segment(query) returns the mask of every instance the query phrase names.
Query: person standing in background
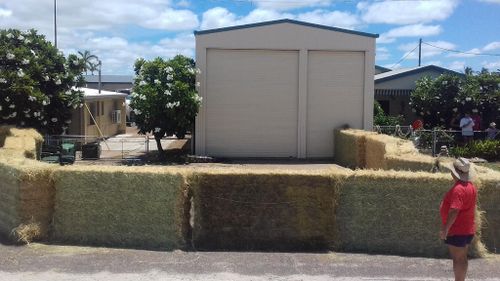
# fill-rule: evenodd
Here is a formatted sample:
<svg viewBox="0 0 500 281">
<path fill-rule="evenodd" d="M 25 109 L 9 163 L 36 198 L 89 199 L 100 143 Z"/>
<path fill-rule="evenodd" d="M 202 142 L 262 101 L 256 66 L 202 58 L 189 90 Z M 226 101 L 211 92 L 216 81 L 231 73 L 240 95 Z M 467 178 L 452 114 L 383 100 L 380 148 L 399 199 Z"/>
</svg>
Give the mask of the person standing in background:
<svg viewBox="0 0 500 281">
<path fill-rule="evenodd" d="M 460 123 L 460 127 L 462 131 L 462 136 L 464 140 L 465 143 L 470 143 L 473 139 L 474 134 L 474 130 L 473 129 L 475 124 L 469 113 L 465 113 L 464 117 L 461 118 Z"/>
<path fill-rule="evenodd" d="M 500 131 L 496 128 L 496 124 L 495 122 L 491 122 L 489 125 L 489 127 L 485 130 L 487 134 L 486 139 L 489 140 L 494 140 L 498 134 L 499 132 Z"/>
</svg>

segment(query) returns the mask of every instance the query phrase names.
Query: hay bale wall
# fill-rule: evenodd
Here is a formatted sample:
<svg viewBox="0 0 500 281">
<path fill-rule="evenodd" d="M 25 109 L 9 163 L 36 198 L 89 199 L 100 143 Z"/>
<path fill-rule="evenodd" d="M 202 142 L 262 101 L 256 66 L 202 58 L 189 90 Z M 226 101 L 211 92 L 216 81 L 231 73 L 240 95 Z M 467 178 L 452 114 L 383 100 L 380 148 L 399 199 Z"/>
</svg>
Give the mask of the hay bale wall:
<svg viewBox="0 0 500 281">
<path fill-rule="evenodd" d="M 426 155 L 420 154 L 411 141 L 406 140 L 382 134 L 366 135 L 366 168 L 371 169 L 394 170 L 406 170 L 432 172 L 438 165 L 436 158 Z"/>
<path fill-rule="evenodd" d="M 193 245 L 196 249 L 213 250 L 284 250 L 329 249 L 334 245 L 336 239 L 335 234 L 335 215 L 337 191 L 340 184 L 346 175 L 340 172 L 323 175 L 318 174 L 314 175 L 276 172 L 272 173 L 250 173 L 242 171 L 230 172 L 216 172 L 198 173 L 190 180 L 193 193 L 194 211 Z"/>
<path fill-rule="evenodd" d="M 500 253 L 500 173 L 486 168 L 478 167 L 479 189 L 479 202 L 480 208 L 483 212 L 484 221 L 482 229 L 482 239 L 487 249 L 493 253 Z"/>
<path fill-rule="evenodd" d="M 164 249 L 175 249 L 184 245 L 183 228 L 185 224 L 183 207 L 186 186 L 182 174 L 163 169 L 156 168 L 140 169 L 128 167 L 70 167 L 61 169 L 54 173 L 56 193 L 52 240 L 70 243 Z"/>
<path fill-rule="evenodd" d="M 452 184 L 451 178 L 445 175 L 437 174 L 382 171 L 357 171 L 354 175 L 348 178 L 340 190 L 339 206 L 337 212 L 337 221 L 338 237 L 341 237 L 338 249 L 344 251 L 408 255 L 431 257 L 448 257 L 447 249 L 439 239 L 438 234 L 440 225 L 439 208 L 441 200 Z M 476 255 L 480 255 L 484 252 L 480 242 L 474 244 L 472 251 Z"/>
<path fill-rule="evenodd" d="M 0 231 L 1 235 L 7 237 L 11 235 L 12 230 L 20 224 L 19 205 L 19 185 L 20 171 L 9 165 L 0 162 Z"/>
<path fill-rule="evenodd" d="M 12 237 L 10 239 L 28 242 L 47 239 L 52 216 L 54 191 L 53 184 L 50 179 L 51 167 L 34 161 L 27 163 L 8 163 L 0 161 L 0 232 L 5 236 Z"/>
<path fill-rule="evenodd" d="M 350 129 L 348 130 L 334 130 L 335 147 L 334 145 L 335 151 L 334 156 L 336 162 L 343 166 L 351 168 L 364 168 L 366 165 L 366 136 L 376 134 L 375 132 L 371 132 L 367 131 Z"/>
</svg>

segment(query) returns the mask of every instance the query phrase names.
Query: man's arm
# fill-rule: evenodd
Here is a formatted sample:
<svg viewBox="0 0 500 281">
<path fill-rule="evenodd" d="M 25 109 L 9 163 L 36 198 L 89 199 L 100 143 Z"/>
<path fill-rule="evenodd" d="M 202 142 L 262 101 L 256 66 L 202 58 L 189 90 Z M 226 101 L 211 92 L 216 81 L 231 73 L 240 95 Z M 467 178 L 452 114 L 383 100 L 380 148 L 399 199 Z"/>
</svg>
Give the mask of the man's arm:
<svg viewBox="0 0 500 281">
<path fill-rule="evenodd" d="M 441 227 L 440 234 L 440 238 L 443 240 L 445 240 L 448 235 L 449 230 L 454 223 L 458 215 L 459 211 L 458 209 L 454 209 L 450 208 L 447 219 L 446 224 Z"/>
</svg>

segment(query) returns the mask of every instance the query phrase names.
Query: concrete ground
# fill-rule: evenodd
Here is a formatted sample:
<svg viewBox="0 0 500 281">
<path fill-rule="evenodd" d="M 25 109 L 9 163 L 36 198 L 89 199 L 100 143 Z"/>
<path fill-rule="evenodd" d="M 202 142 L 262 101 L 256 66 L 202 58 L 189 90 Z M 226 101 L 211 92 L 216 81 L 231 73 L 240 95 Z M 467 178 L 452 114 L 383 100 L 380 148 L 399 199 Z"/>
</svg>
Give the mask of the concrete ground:
<svg viewBox="0 0 500 281">
<path fill-rule="evenodd" d="M 63 280 L 73 280 L 77 281 L 92 280 L 120 281 L 137 280 L 204 280 L 209 281 L 230 280 L 234 281 L 249 280 L 257 281 L 270 280 L 289 280 L 293 281 L 304 280 L 318 281 L 329 280 L 452 280 L 451 261 L 446 259 L 413 258 L 407 257 L 358 254 L 334 253 L 274 253 L 252 252 L 190 252 L 178 251 L 168 252 L 119 249 L 32 244 L 28 246 L 11 246 L 0 244 L 0 281 Z M 491 256 L 487 258 L 470 260 L 469 280 L 500 280 L 500 256 Z"/>
</svg>

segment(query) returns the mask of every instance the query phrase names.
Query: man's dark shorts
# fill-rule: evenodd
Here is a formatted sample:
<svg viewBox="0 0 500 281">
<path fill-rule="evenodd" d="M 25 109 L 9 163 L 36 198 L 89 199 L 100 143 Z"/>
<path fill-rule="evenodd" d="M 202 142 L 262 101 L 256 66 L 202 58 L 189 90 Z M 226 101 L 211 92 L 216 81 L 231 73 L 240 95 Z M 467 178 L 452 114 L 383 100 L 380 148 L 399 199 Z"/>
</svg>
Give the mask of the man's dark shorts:
<svg viewBox="0 0 500 281">
<path fill-rule="evenodd" d="M 457 247 L 464 247 L 469 244 L 470 244 L 473 239 L 474 235 L 456 235 L 454 236 L 448 236 L 444 242 L 446 244 L 451 245 Z"/>
</svg>

